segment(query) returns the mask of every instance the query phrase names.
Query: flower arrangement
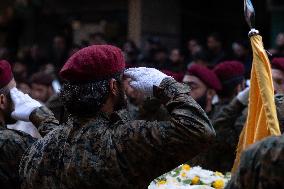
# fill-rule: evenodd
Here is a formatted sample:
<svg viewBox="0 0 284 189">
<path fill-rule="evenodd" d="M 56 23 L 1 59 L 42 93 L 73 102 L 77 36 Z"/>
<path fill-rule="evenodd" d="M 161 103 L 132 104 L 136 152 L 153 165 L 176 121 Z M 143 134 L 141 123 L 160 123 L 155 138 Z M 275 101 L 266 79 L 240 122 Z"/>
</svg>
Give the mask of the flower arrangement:
<svg viewBox="0 0 284 189">
<path fill-rule="evenodd" d="M 230 179 L 230 174 L 223 175 L 223 174 L 219 172 L 215 172 L 203 169 L 202 168 L 198 166 L 194 167 L 190 167 L 188 164 L 184 164 L 169 172 L 163 175 L 151 182 L 148 188 L 149 189 L 223 189 L 227 183 Z"/>
</svg>

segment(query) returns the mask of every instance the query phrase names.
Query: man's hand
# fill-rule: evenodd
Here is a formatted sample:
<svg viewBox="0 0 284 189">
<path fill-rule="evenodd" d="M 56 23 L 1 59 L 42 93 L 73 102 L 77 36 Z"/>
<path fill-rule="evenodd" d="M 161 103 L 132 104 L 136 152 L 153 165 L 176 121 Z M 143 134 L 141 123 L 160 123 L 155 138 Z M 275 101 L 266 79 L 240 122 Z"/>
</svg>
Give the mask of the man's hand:
<svg viewBox="0 0 284 189">
<path fill-rule="evenodd" d="M 130 84 L 133 88 L 142 92 L 147 97 L 153 96 L 153 86 L 159 86 L 163 79 L 170 76 L 168 76 L 161 72 L 153 68 L 140 67 L 138 68 L 131 68 L 127 69 L 124 73 L 125 76 L 131 78 Z"/>
<path fill-rule="evenodd" d="M 247 88 L 240 92 L 237 96 L 238 101 L 245 106 L 249 105 L 248 104 L 249 98 L 249 92 L 250 88 L 248 86 Z"/>
<path fill-rule="evenodd" d="M 29 121 L 29 117 L 33 110 L 37 108 L 42 106 L 39 102 L 33 99 L 28 95 L 23 93 L 16 88 L 12 88 L 10 91 L 12 101 L 13 101 L 15 108 L 11 115 L 14 119 L 24 121 Z"/>
</svg>

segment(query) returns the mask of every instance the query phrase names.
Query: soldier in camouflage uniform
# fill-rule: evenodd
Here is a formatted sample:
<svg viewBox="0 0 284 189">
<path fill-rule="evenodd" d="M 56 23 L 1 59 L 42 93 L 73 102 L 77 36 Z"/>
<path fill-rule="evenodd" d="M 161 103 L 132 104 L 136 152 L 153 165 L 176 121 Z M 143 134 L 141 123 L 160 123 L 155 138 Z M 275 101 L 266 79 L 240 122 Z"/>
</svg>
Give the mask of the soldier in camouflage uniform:
<svg viewBox="0 0 284 189">
<path fill-rule="evenodd" d="M 216 132 L 216 137 L 210 148 L 192 159 L 190 163 L 193 165 L 198 165 L 206 169 L 207 169 L 225 172 L 229 172 L 231 168 L 235 155 L 235 147 L 238 142 L 239 131 L 236 131 L 237 137 L 231 137 L 236 135 L 235 130 L 231 130 L 231 127 L 220 127 L 216 119 L 220 119 L 220 115 L 222 111 L 232 100 L 244 87 L 244 78 L 245 70 L 243 64 L 237 61 L 226 61 L 217 65 L 213 70 L 221 82 L 222 86 L 222 90 L 217 90 L 218 102 L 214 104 L 213 109 L 210 113 L 209 116 L 213 124 L 214 128 Z M 247 118 L 239 115 L 242 115 L 242 111 L 238 111 L 237 115 L 241 119 L 229 124 L 235 125 L 234 129 L 238 130 L 243 127 L 243 119 Z M 238 103 L 234 110 L 238 110 Z"/>
<path fill-rule="evenodd" d="M 233 99 L 229 105 L 225 106 L 213 122 L 214 127 L 217 136 L 214 143 L 207 153 L 206 151 L 207 156 L 203 156 L 199 155 L 199 159 L 194 158 L 194 160 L 198 161 L 196 164 L 208 169 L 221 171 L 223 172 L 227 172 L 231 171 L 235 158 L 237 145 L 239 140 L 239 136 L 245 124 L 247 116 L 247 108 L 249 92 L 249 87 L 243 91 L 244 92 L 239 93 L 237 97 Z M 281 127 L 281 131 L 284 131 L 283 127 L 284 119 L 284 95 L 278 93 L 275 97 L 275 101 L 277 113 L 278 120 Z"/>
<path fill-rule="evenodd" d="M 25 151 L 36 139 L 27 134 L 23 132 L 9 129 L 6 126 L 6 124 L 16 122 L 16 120 L 29 121 L 29 117 L 33 119 L 30 120 L 36 125 L 41 127 L 42 130 L 46 128 L 45 124 L 47 120 L 51 120 L 52 116 L 45 107 L 41 107 L 40 103 L 33 100 L 24 95 L 24 98 L 28 98 L 30 102 L 26 103 L 25 101 L 20 100 L 16 97 L 19 93 L 23 94 L 14 88 L 16 84 L 13 78 L 10 65 L 7 61 L 2 60 L 0 63 L 0 130 L 0 184 L 1 188 L 6 189 L 15 189 L 20 188 L 20 181 L 18 173 L 18 169 L 20 162 L 22 156 Z M 19 112 L 22 113 L 21 109 L 24 105 L 25 116 L 19 116 Z M 45 119 L 47 114 L 48 114 L 49 119 Z M 15 109 L 13 112 L 13 102 Z M 18 104 L 21 103 L 20 110 Z M 16 104 L 15 100 L 18 102 Z"/>
<path fill-rule="evenodd" d="M 225 189 L 284 189 L 284 181 L 283 183 L 284 175 L 284 136 L 282 135 L 277 137 L 270 137 L 258 142 L 250 147 L 242 154 L 239 167 L 237 171 L 230 181 L 227 185 Z"/>
<path fill-rule="evenodd" d="M 122 110 L 124 99 L 122 84 L 122 74 L 125 63 L 121 52 L 118 48 L 107 45 L 98 46 L 94 45 L 83 49 L 74 54 L 63 67 L 59 75 L 66 80 L 60 96 L 64 105 L 70 116 L 67 123 L 53 130 L 42 139 L 38 140 L 24 156 L 20 166 L 20 173 L 23 177 L 22 188 L 44 188 L 86 188 L 145 189 L 153 179 L 170 170 L 196 155 L 202 150 L 207 148 L 215 133 L 205 113 L 195 101 L 189 96 L 190 91 L 188 87 L 175 81 L 157 70 L 150 68 L 131 68 L 123 74 L 131 79 L 130 85 L 134 88 L 141 91 L 147 96 L 156 96 L 166 107 L 170 116 L 170 121 L 161 121 L 129 120 L 126 112 Z"/>
</svg>

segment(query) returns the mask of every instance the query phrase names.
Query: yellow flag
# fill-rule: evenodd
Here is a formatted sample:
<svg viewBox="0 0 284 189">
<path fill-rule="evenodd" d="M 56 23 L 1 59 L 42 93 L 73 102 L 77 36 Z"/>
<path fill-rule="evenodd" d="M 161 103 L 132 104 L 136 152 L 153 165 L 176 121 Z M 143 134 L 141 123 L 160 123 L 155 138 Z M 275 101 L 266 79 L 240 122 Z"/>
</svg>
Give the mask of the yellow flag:
<svg viewBox="0 0 284 189">
<path fill-rule="evenodd" d="M 242 151 L 246 149 L 250 145 L 268 136 L 281 134 L 277 117 L 276 108 L 274 100 L 274 91 L 271 71 L 271 67 L 266 53 L 263 46 L 262 39 L 261 35 L 255 35 L 250 38 L 253 54 L 253 62 L 252 66 L 249 98 L 248 113 L 246 124 L 241 133 L 238 145 L 236 158 L 233 169 L 233 173 L 237 169 Z"/>
</svg>

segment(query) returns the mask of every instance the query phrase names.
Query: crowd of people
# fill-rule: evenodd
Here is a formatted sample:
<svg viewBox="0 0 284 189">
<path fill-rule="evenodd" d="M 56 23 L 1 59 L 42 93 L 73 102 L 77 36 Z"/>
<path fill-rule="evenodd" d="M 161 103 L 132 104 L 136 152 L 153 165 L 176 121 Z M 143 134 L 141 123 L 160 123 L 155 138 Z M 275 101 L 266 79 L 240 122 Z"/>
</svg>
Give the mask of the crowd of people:
<svg viewBox="0 0 284 189">
<path fill-rule="evenodd" d="M 1 124 L 0 143 L 6 147 L 2 149 L 0 168 L 1 177 L 0 182 L 4 188 L 89 188 L 95 186 L 102 188 L 146 188 L 151 181 L 165 172 L 187 161 L 192 165 L 199 165 L 206 169 L 230 172 L 234 162 L 239 136 L 246 122 L 252 59 L 252 55 L 249 40 L 237 40 L 231 44 L 230 48 L 225 47 L 224 42 L 219 34 L 213 33 L 206 37 L 206 44 L 202 44 L 198 39 L 189 39 L 185 49 L 167 49 L 159 38 L 151 37 L 147 40 L 143 49 L 138 48 L 132 40 L 127 41 L 119 48 L 109 45 L 103 34 L 95 32 L 84 44 L 72 45 L 72 41 L 68 41 L 68 36 L 57 35 L 53 38 L 51 51 L 44 49 L 36 44 L 13 51 L 7 47 L 0 47 L 0 93 Z M 279 33 L 275 42 L 277 47 L 269 49 L 278 119 L 282 132 L 284 128 L 284 33 Z M 239 188 L 283 188 L 283 170 L 275 166 L 278 176 L 272 171 L 263 175 L 273 177 L 271 186 L 266 177 L 257 181 L 246 181 L 256 184 L 247 186 L 233 186 Z M 281 156 L 279 154 L 274 162 L 282 168 Z M 266 148 L 276 143 L 270 142 Z M 245 158 L 250 161 L 248 153 Z M 255 174 L 260 170 L 252 170 Z M 258 179 L 256 175 L 253 179 Z"/>
</svg>

